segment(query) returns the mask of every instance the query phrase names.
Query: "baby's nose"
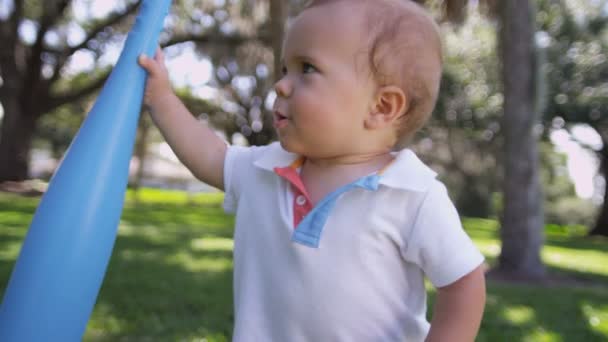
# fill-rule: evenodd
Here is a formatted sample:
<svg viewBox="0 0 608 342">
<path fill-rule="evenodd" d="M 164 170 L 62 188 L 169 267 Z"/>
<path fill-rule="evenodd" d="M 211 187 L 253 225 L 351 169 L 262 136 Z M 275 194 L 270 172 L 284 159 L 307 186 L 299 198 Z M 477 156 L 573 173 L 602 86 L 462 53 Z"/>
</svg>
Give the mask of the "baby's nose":
<svg viewBox="0 0 608 342">
<path fill-rule="evenodd" d="M 275 83 L 275 91 L 277 94 L 277 96 L 287 98 L 291 95 L 292 89 L 292 87 L 287 77 L 283 77 Z"/>
</svg>

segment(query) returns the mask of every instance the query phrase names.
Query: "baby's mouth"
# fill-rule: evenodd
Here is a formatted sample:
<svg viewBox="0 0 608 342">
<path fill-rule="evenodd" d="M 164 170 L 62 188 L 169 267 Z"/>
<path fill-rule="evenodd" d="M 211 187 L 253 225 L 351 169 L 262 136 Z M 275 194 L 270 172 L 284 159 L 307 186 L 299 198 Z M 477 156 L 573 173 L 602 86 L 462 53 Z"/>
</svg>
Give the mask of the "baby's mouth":
<svg viewBox="0 0 608 342">
<path fill-rule="evenodd" d="M 275 120 L 284 120 L 288 119 L 285 115 L 278 111 L 276 111 L 274 112 Z"/>
<path fill-rule="evenodd" d="M 274 125 L 276 128 L 280 128 L 285 126 L 288 122 L 289 118 L 282 113 L 278 111 L 274 111 Z"/>
</svg>

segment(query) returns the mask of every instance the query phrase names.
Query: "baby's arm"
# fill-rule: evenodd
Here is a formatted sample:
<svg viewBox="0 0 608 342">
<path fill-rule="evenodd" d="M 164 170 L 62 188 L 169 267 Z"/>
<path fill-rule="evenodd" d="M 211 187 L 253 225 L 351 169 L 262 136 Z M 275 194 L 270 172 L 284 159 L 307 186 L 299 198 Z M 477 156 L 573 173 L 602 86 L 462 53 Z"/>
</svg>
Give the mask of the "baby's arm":
<svg viewBox="0 0 608 342">
<path fill-rule="evenodd" d="M 427 342 L 444 341 L 465 342 L 474 341 L 480 325 L 484 309 L 486 294 L 483 266 L 480 266 L 471 272 L 455 282 L 447 286 L 438 289 L 430 331 L 427 337 Z"/>
<path fill-rule="evenodd" d="M 173 91 L 170 84 L 167 70 L 164 64 L 164 56 L 159 47 L 153 60 L 143 55 L 139 57 L 139 64 L 149 73 L 144 98 L 144 104 L 150 109 L 151 117 L 160 130 L 166 140 L 182 163 L 191 171 L 194 176 L 204 182 L 220 189 L 224 190 L 223 173 L 224 158 L 227 148 L 226 144 L 208 127 L 197 120 L 177 97 Z"/>
</svg>

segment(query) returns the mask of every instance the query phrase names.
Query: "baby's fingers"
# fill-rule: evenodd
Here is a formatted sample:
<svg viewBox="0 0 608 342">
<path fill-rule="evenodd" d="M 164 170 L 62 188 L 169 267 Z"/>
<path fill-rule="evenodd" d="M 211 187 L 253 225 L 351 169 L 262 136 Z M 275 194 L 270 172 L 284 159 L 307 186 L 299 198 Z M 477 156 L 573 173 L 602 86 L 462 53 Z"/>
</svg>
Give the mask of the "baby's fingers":
<svg viewBox="0 0 608 342">
<path fill-rule="evenodd" d="M 145 69 L 151 76 L 157 75 L 159 71 L 159 67 L 158 63 L 154 60 L 148 57 L 144 54 L 141 54 L 138 59 L 138 61 L 139 65 Z"/>
<path fill-rule="evenodd" d="M 165 64 L 164 63 L 164 54 L 162 49 L 158 46 L 155 53 L 154 60 L 161 65 Z"/>
</svg>

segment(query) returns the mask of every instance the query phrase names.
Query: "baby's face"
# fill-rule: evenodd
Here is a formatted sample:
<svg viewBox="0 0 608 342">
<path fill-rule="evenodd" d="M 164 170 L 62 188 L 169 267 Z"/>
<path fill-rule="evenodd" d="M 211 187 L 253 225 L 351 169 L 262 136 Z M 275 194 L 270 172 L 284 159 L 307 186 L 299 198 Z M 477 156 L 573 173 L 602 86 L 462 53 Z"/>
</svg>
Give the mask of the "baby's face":
<svg viewBox="0 0 608 342">
<path fill-rule="evenodd" d="M 307 9 L 295 19 L 287 32 L 283 50 L 283 76 L 276 84 L 277 98 L 274 107 L 275 111 L 274 124 L 283 147 L 289 151 L 313 158 L 328 158 L 354 153 L 366 143 L 361 139 L 364 128 L 364 118 L 371 108 L 375 85 L 369 70 L 367 42 L 362 18 L 360 6 L 347 6 L 346 2 Z"/>
</svg>

